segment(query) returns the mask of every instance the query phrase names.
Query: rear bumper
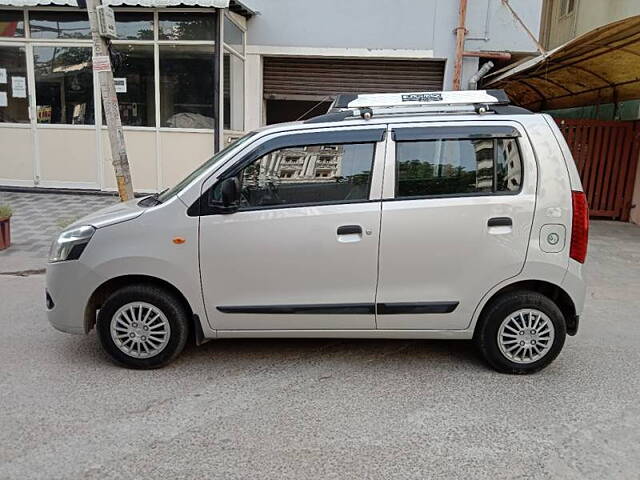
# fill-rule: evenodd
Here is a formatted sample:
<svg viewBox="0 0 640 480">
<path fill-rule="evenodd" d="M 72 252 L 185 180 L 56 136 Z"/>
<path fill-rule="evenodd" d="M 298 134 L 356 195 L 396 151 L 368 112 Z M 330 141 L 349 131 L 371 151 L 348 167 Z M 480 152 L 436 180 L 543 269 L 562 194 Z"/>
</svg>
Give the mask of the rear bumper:
<svg viewBox="0 0 640 480">
<path fill-rule="evenodd" d="M 586 284 L 583 275 L 583 265 L 573 260 L 569 260 L 569 265 L 561 286 L 569 295 L 574 304 L 575 310 L 575 315 L 566 319 L 567 334 L 571 336 L 576 335 L 579 327 L 580 317 L 583 312 L 586 295 Z"/>
</svg>

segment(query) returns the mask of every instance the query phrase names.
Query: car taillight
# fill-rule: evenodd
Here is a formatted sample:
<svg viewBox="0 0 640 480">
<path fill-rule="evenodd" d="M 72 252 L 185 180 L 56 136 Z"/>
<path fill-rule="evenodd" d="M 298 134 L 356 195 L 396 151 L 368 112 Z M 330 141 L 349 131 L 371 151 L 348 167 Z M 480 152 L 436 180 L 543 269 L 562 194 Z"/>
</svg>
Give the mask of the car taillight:
<svg viewBox="0 0 640 480">
<path fill-rule="evenodd" d="M 576 191 L 572 191 L 572 205 L 573 209 L 572 218 L 572 228 L 570 250 L 570 257 L 575 260 L 581 263 L 585 262 L 587 251 L 589 222 L 588 211 L 588 206 L 586 196 L 584 192 Z"/>
</svg>

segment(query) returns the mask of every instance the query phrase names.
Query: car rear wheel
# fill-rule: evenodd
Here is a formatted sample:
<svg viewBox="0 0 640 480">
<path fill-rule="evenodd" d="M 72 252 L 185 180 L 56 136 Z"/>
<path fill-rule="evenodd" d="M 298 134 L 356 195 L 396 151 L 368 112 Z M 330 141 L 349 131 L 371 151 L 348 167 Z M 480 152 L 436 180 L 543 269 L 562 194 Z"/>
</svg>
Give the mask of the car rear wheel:
<svg viewBox="0 0 640 480">
<path fill-rule="evenodd" d="M 562 313 L 556 304 L 549 298 L 537 292 L 529 291 L 515 291 L 503 295 L 491 303 L 483 314 L 476 331 L 475 341 L 484 358 L 496 370 L 505 373 L 524 374 L 539 371 L 551 363 L 558 355 L 563 347 L 566 335 L 566 324 Z"/>
<path fill-rule="evenodd" d="M 137 369 L 150 369 L 162 367 L 172 361 L 184 348 L 188 335 L 188 316 L 182 303 L 166 290 L 152 285 L 130 285 L 115 291 L 105 302 L 99 312 L 97 322 L 97 331 L 103 349 L 116 364 Z"/>
</svg>

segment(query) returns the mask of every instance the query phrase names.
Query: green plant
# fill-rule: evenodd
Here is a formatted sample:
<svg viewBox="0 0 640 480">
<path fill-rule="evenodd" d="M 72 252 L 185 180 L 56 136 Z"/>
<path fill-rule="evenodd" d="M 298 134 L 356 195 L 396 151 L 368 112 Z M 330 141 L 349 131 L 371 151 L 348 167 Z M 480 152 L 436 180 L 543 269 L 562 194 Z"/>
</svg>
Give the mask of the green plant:
<svg viewBox="0 0 640 480">
<path fill-rule="evenodd" d="M 5 204 L 6 205 L 0 205 L 0 219 L 12 217 L 13 212 L 10 206 Z"/>
</svg>

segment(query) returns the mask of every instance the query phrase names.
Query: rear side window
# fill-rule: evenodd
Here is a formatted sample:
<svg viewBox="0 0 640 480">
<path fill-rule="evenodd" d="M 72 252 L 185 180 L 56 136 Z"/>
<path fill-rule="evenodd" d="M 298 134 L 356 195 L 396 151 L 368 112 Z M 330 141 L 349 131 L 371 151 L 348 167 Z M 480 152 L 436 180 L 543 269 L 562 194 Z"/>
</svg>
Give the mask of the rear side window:
<svg viewBox="0 0 640 480">
<path fill-rule="evenodd" d="M 375 143 L 355 143 L 349 144 L 305 145 L 287 147 L 275 150 L 260 157 L 242 169 L 237 175 L 241 186 L 241 201 L 240 210 L 247 209 L 293 205 L 336 203 L 368 200 L 375 148 Z M 218 188 L 213 191 L 214 201 L 220 196 Z"/>
<path fill-rule="evenodd" d="M 501 192 L 519 192 L 522 182 L 522 163 L 518 146 L 517 139 L 509 138 L 507 139 L 497 139 L 496 144 L 496 191 Z"/>
<path fill-rule="evenodd" d="M 522 164 L 516 138 L 441 138 L 410 141 L 396 141 L 396 198 L 404 198 L 449 195 L 464 195 L 502 193 L 517 193 L 520 189 L 522 181 Z"/>
</svg>

